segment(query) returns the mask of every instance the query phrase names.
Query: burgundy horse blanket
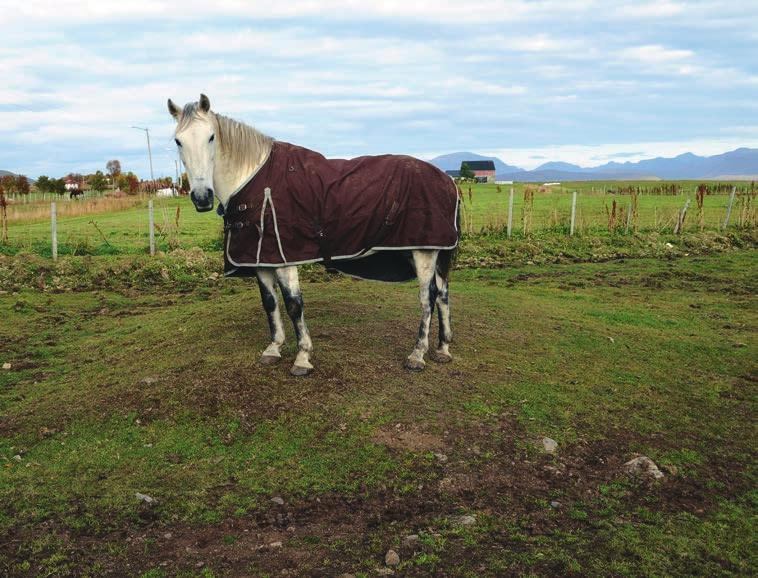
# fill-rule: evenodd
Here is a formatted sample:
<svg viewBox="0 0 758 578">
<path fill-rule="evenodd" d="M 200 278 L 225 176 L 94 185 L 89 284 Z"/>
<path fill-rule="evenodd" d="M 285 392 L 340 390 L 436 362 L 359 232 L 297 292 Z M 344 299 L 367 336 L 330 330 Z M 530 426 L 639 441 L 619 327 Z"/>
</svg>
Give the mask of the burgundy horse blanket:
<svg viewBox="0 0 758 578">
<path fill-rule="evenodd" d="M 321 262 L 328 267 L 366 278 L 397 281 L 414 277 L 407 252 L 413 249 L 454 249 L 458 242 L 458 191 L 451 178 L 429 163 L 407 156 L 390 155 L 358 157 L 350 160 L 326 158 L 317 152 L 288 143 L 276 141 L 267 160 L 253 176 L 234 193 L 223 210 L 225 226 L 224 251 L 226 276 L 244 276 L 254 274 L 255 267 L 275 267 Z"/>
</svg>

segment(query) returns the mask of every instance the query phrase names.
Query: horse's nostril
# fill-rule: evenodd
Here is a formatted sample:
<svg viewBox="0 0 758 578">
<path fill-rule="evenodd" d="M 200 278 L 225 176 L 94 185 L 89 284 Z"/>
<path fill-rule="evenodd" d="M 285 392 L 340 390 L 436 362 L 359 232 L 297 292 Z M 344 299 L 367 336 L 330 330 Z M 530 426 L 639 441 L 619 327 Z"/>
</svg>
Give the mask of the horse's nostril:
<svg viewBox="0 0 758 578">
<path fill-rule="evenodd" d="M 212 197 L 214 194 L 213 190 L 210 188 L 206 188 L 206 192 L 207 196 L 208 196 Z"/>
</svg>

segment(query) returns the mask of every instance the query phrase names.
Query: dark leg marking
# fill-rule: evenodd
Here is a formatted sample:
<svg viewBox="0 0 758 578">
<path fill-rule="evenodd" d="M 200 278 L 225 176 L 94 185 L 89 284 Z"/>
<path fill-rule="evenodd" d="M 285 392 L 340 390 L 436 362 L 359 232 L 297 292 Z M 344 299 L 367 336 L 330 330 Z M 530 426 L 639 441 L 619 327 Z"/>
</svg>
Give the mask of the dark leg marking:
<svg viewBox="0 0 758 578">
<path fill-rule="evenodd" d="M 271 343 L 262 354 L 261 359 L 261 363 L 266 364 L 273 364 L 281 359 L 280 348 L 284 341 L 284 333 L 278 308 L 278 302 L 275 290 L 274 277 L 269 271 L 259 271 L 257 277 L 263 307 L 267 315 L 267 319 L 271 335 Z"/>
</svg>

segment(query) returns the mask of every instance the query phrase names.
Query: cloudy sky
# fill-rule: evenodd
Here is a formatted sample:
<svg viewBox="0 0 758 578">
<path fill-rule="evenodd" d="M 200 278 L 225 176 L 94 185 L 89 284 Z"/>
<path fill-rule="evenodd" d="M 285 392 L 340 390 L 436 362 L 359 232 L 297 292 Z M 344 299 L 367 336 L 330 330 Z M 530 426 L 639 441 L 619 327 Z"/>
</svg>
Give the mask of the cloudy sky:
<svg viewBox="0 0 758 578">
<path fill-rule="evenodd" d="M 183 104 L 205 91 L 216 111 L 250 123 L 270 135 L 336 156 L 397 152 L 426 157 L 464 150 L 500 156 L 504 161 L 530 169 L 549 159 L 588 165 L 683 153 L 715 154 L 741 146 L 758 146 L 758 2 L 651 0 L 517 0 L 425 1 L 289 0 L 285 2 L 232 0 L 99 0 L 93 3 L 74 0 L 0 0 L 0 138 L 0 168 L 37 176 L 101 170 L 109 158 L 121 159 L 123 168 L 149 177 L 144 133 L 129 127 L 150 127 L 156 176 L 173 174 L 172 121 L 165 108 L 168 96 Z"/>
</svg>

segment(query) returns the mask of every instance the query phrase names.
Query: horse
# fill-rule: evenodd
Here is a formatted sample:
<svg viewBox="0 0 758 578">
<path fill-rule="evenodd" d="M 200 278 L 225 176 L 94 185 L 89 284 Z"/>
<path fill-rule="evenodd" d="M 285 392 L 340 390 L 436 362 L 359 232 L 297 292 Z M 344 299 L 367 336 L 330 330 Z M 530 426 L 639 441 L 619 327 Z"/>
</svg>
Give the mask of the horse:
<svg viewBox="0 0 758 578">
<path fill-rule="evenodd" d="M 298 349 L 290 373 L 296 377 L 311 374 L 313 344 L 304 317 L 304 307 L 297 267 L 307 263 L 317 263 L 357 277 L 387 281 L 418 280 L 421 318 L 414 348 L 403 364 L 410 371 L 424 370 L 434 306 L 438 312 L 439 332 L 438 345 L 429 357 L 438 363 L 452 362 L 450 347 L 452 340 L 449 297 L 449 276 L 459 243 L 459 194 L 451 178 L 427 162 L 403 155 L 366 156 L 348 160 L 327 159 L 315 151 L 273 139 L 246 124 L 212 111 L 208 97 L 201 93 L 199 101 L 180 107 L 168 98 L 168 111 L 176 122 L 174 139 L 190 180 L 190 198 L 198 212 L 211 211 L 217 198 L 217 211 L 224 219 L 224 262 L 225 276 L 256 276 L 272 339 L 261 355 L 260 363 L 265 365 L 280 362 L 285 336 L 279 308 L 277 285 L 294 328 Z"/>
<path fill-rule="evenodd" d="M 78 189 L 74 189 L 70 191 L 69 196 L 70 200 L 73 199 L 77 198 L 84 195 L 85 194 L 83 190 Z"/>
</svg>

